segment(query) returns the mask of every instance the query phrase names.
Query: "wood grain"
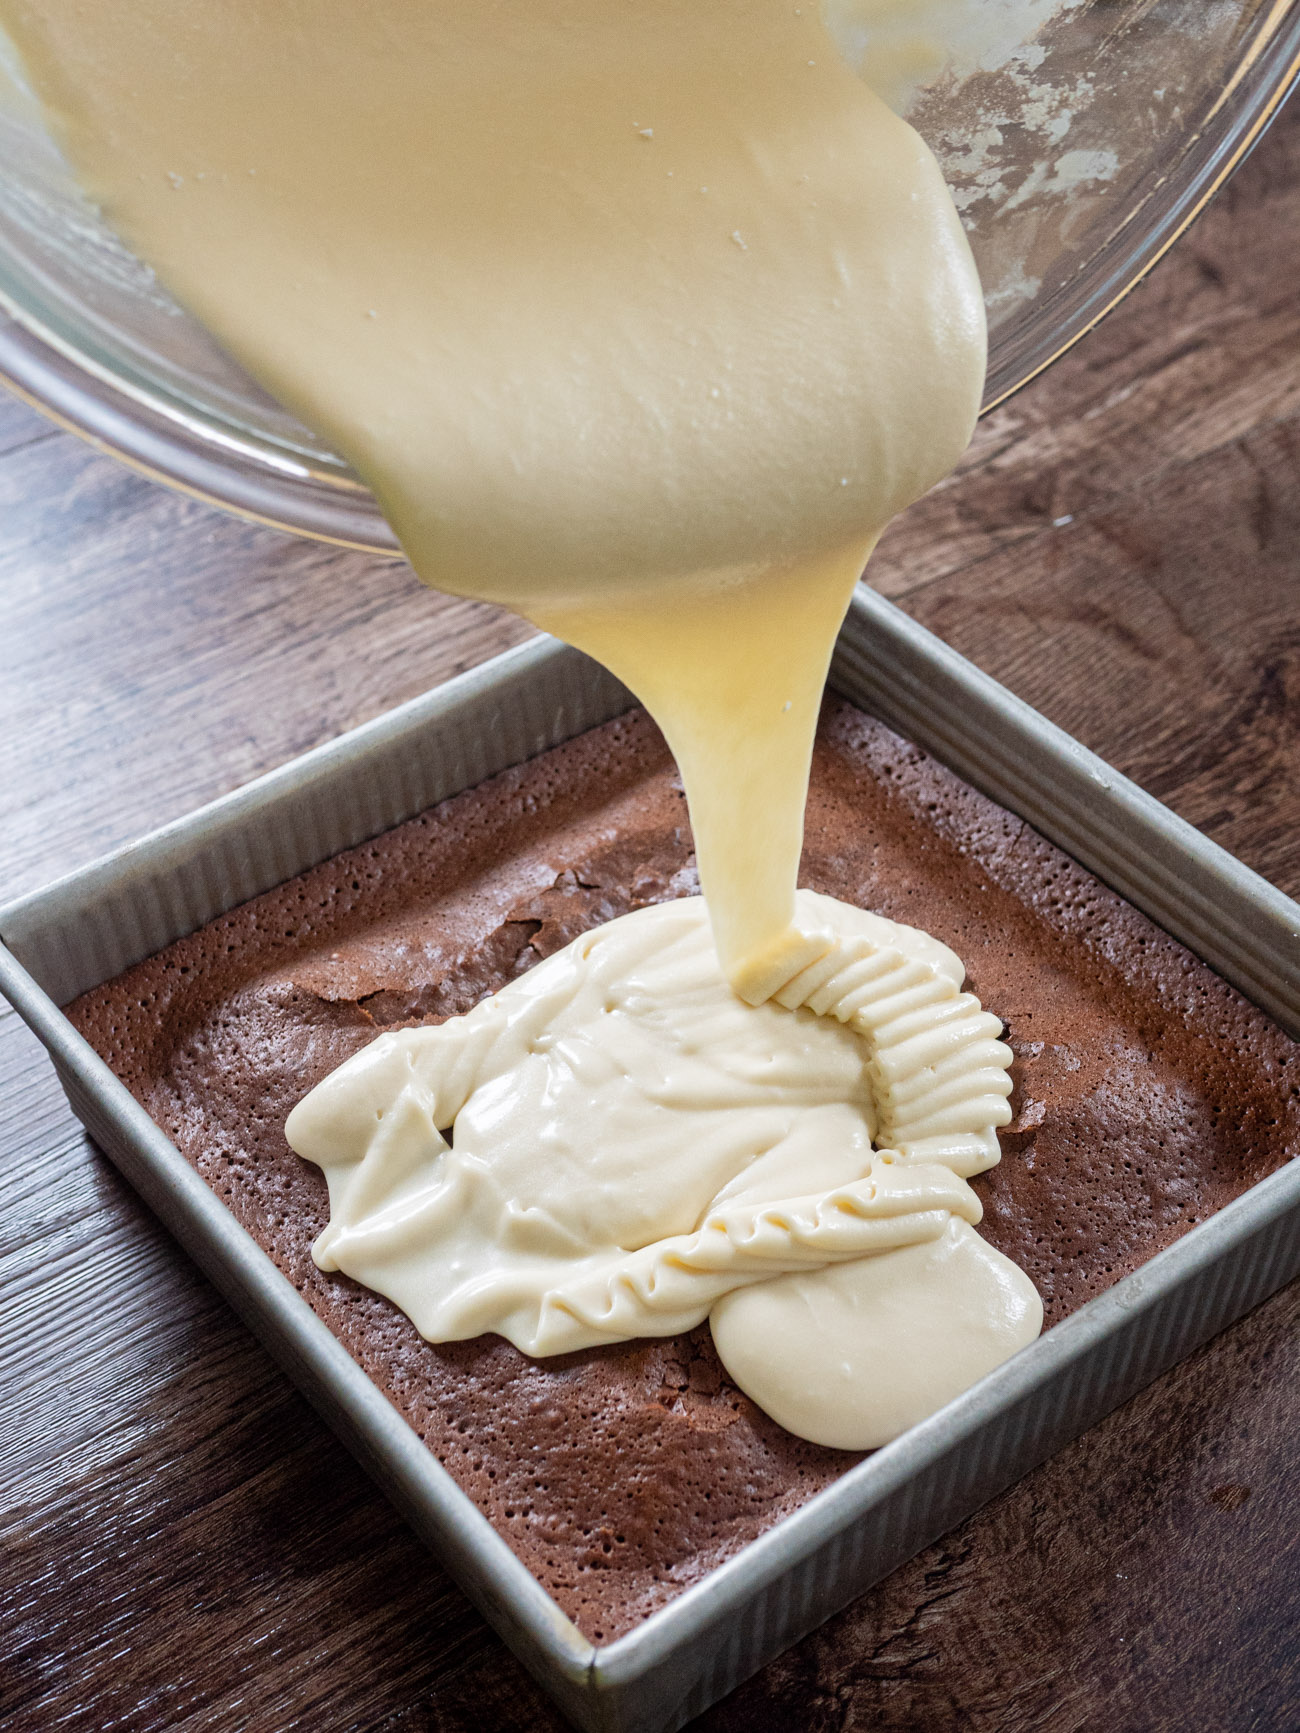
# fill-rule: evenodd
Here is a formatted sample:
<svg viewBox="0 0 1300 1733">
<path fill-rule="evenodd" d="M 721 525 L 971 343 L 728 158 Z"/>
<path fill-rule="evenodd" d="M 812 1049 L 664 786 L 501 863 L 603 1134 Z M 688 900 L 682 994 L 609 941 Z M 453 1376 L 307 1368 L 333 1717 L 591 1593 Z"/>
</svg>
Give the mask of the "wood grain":
<svg viewBox="0 0 1300 1733">
<path fill-rule="evenodd" d="M 8 1729 L 393 1730 L 560 1729 L 559 1717 L 76 1127 L 33 1037 L 7 1012 L 0 1020 L 0 1717 Z M 964 470 L 890 530 L 872 577 L 924 621 L 1292 893 L 1300 889 L 1300 487 L 1300 109 L 1284 117 L 1228 191 L 1145 287 L 1069 358 L 984 423 Z M 1300 1415 L 1300 1288 L 1272 1301 L 918 1558 L 701 1719 L 710 1733 L 842 1733 L 867 1727 L 988 1733 L 1288 1732 L 1300 1724 L 1300 1475 L 1291 1441 Z M 0 396 L 0 776 L 5 897 L 35 886 L 505 646 L 523 629 L 489 610 L 421 592 L 401 566 L 289 540 L 156 489 Z"/>
<path fill-rule="evenodd" d="M 119 845 L 526 637 L 529 628 L 495 610 L 423 590 L 403 564 L 278 535 L 152 485 L 65 434 L 21 443 L 0 461 L 0 587 L 8 624 L 0 644 L 0 786 L 24 789 L 24 801 L 5 816 L 5 868 L 13 895 Z"/>
<path fill-rule="evenodd" d="M 26 445 L 55 438 L 58 431 L 54 426 L 30 410 L 21 400 L 0 388 L 0 457 Z M 0 314 L 0 329 L 7 323 L 3 314 Z"/>
</svg>

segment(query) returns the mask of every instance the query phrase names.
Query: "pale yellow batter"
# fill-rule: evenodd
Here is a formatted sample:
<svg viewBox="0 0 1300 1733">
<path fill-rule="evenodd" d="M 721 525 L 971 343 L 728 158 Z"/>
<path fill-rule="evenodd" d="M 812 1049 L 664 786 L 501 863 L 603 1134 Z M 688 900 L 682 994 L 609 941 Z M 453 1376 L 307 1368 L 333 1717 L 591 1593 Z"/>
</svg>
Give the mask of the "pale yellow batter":
<svg viewBox="0 0 1300 1733">
<path fill-rule="evenodd" d="M 855 581 L 886 522 L 948 471 L 970 439 L 986 359 L 982 294 L 960 224 L 929 149 L 842 61 L 815 5 L 776 0 L 417 0 L 0 0 L 0 12 L 79 177 L 126 239 L 260 381 L 343 452 L 373 489 L 426 583 L 505 604 L 599 657 L 644 700 L 664 729 L 685 780 L 721 984 L 791 1026 L 847 968 L 869 998 L 884 953 L 843 954 L 833 920 L 795 902 L 812 734 L 831 648 Z M 862 1442 L 968 1381 L 1022 1340 L 1030 1310 L 971 1243 L 972 1197 L 960 1178 L 993 1160 L 1006 1089 L 993 1088 L 973 1150 L 931 1156 L 937 1250 L 899 1266 L 901 1288 L 937 1319 L 960 1288 L 988 1327 L 920 1397 L 895 1399 L 889 1421 L 850 1403 L 849 1431 Z M 777 1259 L 752 1319 L 725 1281 L 727 1363 L 762 1402 L 748 1344 L 770 1342 L 772 1307 L 791 1320 L 787 1359 L 801 1365 L 800 1330 L 829 1328 L 836 1365 L 859 1365 L 871 1341 L 861 1322 L 884 1267 L 864 1235 L 858 1301 Z M 614 1131 L 585 1138 L 622 1185 L 619 1222 L 639 1184 Z M 702 1170 L 657 1238 L 695 1231 L 714 1191 Z M 559 1340 L 490 1308 L 472 1314 L 540 1353 Z M 873 1212 L 897 1186 L 865 1142 Z M 915 1017 L 940 987 L 923 974 L 898 989 Z M 470 1287 L 494 1264 L 491 1235 L 480 1237 Z M 654 1244 L 613 1229 L 612 1257 Z M 341 1258 L 350 1228 L 342 1215 L 325 1240 Z M 895 1227 L 895 1248 L 936 1239 Z M 387 1224 L 402 1239 L 420 1212 Z M 437 1307 L 420 1326 L 445 1333 Z"/>
<path fill-rule="evenodd" d="M 1043 1309 L 1028 1278 L 975 1232 L 982 1206 L 966 1179 L 995 1163 L 1010 1083 L 999 1021 L 962 989 L 962 963 L 929 935 L 805 890 L 798 892 L 799 924 L 828 934 L 829 951 L 771 1003 L 747 1007 L 723 979 L 701 898 L 655 904 L 590 932 L 458 1018 L 381 1036 L 330 1075 L 293 1110 L 285 1130 L 292 1147 L 326 1171 L 331 1220 L 314 1247 L 315 1260 L 389 1296 L 432 1341 L 499 1333 L 531 1355 L 550 1355 L 637 1337 L 676 1334 L 709 1319 L 722 1361 L 741 1387 L 786 1427 L 817 1442 L 858 1449 L 883 1444 L 1039 1333 Z"/>
<path fill-rule="evenodd" d="M 842 62 L 815 7 L 774 0 L 645 0 L 130 0 L 130 4 L 0 0 L 0 9 L 81 179 L 131 244 L 260 380 L 345 453 L 376 491 L 422 579 L 440 588 L 501 601 L 599 655 L 643 697 L 665 729 L 686 777 L 704 881 L 728 974 L 754 997 L 773 981 L 770 954 L 788 950 L 811 734 L 834 631 L 883 524 L 951 468 L 973 429 L 984 373 L 983 299 L 961 227 L 930 151 Z"/>
</svg>

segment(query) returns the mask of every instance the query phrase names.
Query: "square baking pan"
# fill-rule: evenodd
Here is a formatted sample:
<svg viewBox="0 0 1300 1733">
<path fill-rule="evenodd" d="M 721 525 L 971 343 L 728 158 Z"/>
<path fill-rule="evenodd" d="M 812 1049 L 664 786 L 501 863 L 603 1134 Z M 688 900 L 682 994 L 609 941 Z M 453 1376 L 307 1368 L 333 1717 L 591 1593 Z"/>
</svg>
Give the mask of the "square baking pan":
<svg viewBox="0 0 1300 1733">
<path fill-rule="evenodd" d="M 148 838 L 0 910 L 0 987 L 48 1048 L 76 1115 L 453 1573 L 492 1625 L 579 1727 L 611 1733 L 670 1733 L 1300 1271 L 1300 1161 L 1292 1161 L 1061 1323 L 934 1416 L 873 1455 L 623 1637 L 595 1647 L 569 1621 L 358 1365 L 58 1008 L 239 903 L 628 708 L 628 692 L 588 659 L 546 638 L 534 640 L 315 751 Z M 1208 962 L 1291 1034 L 1300 1036 L 1300 908 L 882 599 L 861 585 L 836 648 L 831 687 L 912 740 L 1068 852 Z"/>
</svg>

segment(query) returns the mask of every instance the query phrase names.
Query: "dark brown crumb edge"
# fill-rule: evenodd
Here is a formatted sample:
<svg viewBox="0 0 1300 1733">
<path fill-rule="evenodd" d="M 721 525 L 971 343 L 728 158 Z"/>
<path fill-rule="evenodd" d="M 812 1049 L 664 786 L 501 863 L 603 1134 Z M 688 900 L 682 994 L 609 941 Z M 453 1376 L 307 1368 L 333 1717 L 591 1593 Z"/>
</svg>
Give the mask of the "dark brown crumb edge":
<svg viewBox="0 0 1300 1733">
<path fill-rule="evenodd" d="M 328 1216 L 323 1177 L 284 1144 L 282 1123 L 297 1098 L 380 1029 L 454 1015 L 584 930 L 629 909 L 697 889 L 681 786 L 658 733 L 636 712 L 547 753 L 244 905 L 74 1003 L 68 1014 L 398 1408 L 564 1610 L 597 1643 L 624 1632 L 835 1479 L 856 1458 L 797 1441 L 756 1410 L 721 1372 L 706 1326 L 687 1336 L 532 1362 L 499 1338 L 433 1347 L 386 1300 L 313 1265 L 308 1248 Z M 877 723 L 842 702 L 828 704 L 815 757 L 802 882 L 936 933 L 965 959 L 972 989 L 1006 1022 L 1017 1088 L 1001 1166 L 980 1181 L 987 1237 L 1026 1269 L 1042 1292 L 1049 1326 L 1300 1151 L 1296 1045 L 1208 968 L 1036 833 Z"/>
</svg>

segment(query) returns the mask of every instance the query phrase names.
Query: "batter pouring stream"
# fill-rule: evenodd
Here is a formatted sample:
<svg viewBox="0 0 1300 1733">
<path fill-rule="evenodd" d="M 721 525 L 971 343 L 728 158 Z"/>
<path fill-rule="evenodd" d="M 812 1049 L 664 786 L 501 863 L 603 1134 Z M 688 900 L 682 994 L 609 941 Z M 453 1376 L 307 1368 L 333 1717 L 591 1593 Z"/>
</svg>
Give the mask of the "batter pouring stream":
<svg viewBox="0 0 1300 1733">
<path fill-rule="evenodd" d="M 439 588 L 501 602 L 599 655 L 643 697 L 665 730 L 686 776 L 704 883 L 729 976 L 758 998 L 789 938 L 812 728 L 834 633 L 865 559 L 886 521 L 948 471 L 970 438 L 983 383 L 984 331 L 981 291 L 961 227 L 930 151 L 840 60 L 815 8 L 774 0 L 499 0 L 467 6 L 416 0 L 145 0 L 91 7 L 74 0 L 0 0 L 0 10 L 82 181 L 135 250 L 276 396 L 332 439 L 376 492 L 422 579 Z"/>
</svg>

